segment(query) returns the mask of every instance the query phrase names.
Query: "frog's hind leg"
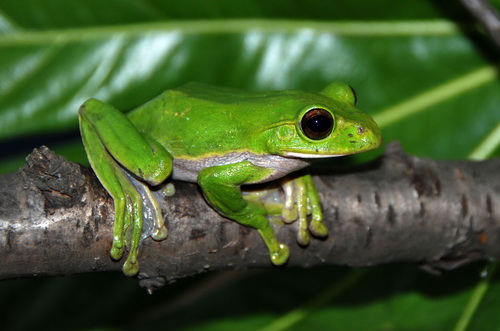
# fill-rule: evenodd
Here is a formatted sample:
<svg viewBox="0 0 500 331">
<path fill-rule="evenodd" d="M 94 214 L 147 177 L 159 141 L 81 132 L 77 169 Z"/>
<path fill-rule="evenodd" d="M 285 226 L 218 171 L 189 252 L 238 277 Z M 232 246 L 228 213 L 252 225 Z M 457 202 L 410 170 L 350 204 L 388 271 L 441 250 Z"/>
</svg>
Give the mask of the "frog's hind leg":
<svg viewBox="0 0 500 331">
<path fill-rule="evenodd" d="M 146 184 L 156 185 L 162 182 L 170 175 L 172 168 L 172 157 L 164 147 L 137 130 L 133 123 L 121 112 L 103 102 L 89 98 L 79 110 L 80 127 L 86 151 L 91 165 L 100 181 L 113 198 L 115 205 L 115 221 L 111 254 L 113 258 L 118 259 L 122 257 L 125 245 L 129 248 L 129 254 L 123 268 L 126 275 L 135 275 L 139 269 L 137 260 L 138 248 L 141 240 L 143 223 L 144 211 L 152 210 L 153 223 L 156 227 L 153 236 L 157 239 L 163 239 L 167 234 L 159 207 Z"/>
<path fill-rule="evenodd" d="M 82 132 L 82 136 L 89 160 L 98 178 L 114 200 L 115 218 L 113 229 L 113 239 L 110 254 L 113 259 L 118 260 L 123 256 L 125 246 L 129 246 L 129 254 L 123 268 L 124 273 L 128 275 L 134 275 L 138 272 L 139 266 L 137 261 L 138 247 L 142 230 L 142 202 L 140 196 L 135 188 L 128 179 L 124 171 L 108 153 L 101 141 L 94 133 L 90 124 L 85 121 L 81 121 Z M 132 233 L 129 240 L 125 234 L 130 231 Z M 133 228 L 130 227 L 134 223 Z"/>
</svg>

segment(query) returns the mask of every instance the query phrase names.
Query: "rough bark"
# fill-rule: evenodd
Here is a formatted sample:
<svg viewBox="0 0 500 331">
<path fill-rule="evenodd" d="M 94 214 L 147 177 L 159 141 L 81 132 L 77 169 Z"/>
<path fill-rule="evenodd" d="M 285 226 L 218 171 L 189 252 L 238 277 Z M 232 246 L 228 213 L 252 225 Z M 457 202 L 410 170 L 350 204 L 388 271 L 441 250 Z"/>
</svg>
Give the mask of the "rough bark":
<svg viewBox="0 0 500 331">
<path fill-rule="evenodd" d="M 398 144 L 390 144 L 384 156 L 361 168 L 315 176 L 330 234 L 326 240 L 313 239 L 309 247 L 302 247 L 296 243 L 296 224 L 275 226 L 279 239 L 290 246 L 292 256 L 286 266 L 343 265 L 361 267 L 397 262 L 415 262 L 434 270 L 449 269 L 473 261 L 500 257 L 500 160 L 494 159 L 482 162 L 450 161 L 437 161 L 410 156 L 401 151 Z M 59 275 L 120 270 L 123 261 L 113 262 L 108 255 L 112 238 L 113 202 L 90 170 L 57 155 L 42 146 L 27 157 L 27 165 L 17 172 L 0 176 L 0 279 L 44 275 Z M 176 182 L 176 194 L 162 203 L 170 233 L 166 241 L 156 242 L 148 238 L 142 244 L 140 254 L 141 271 L 138 277 L 143 287 L 154 288 L 179 278 L 211 270 L 272 267 L 265 246 L 256 231 L 221 217 L 206 204 L 197 186 L 189 183 Z"/>
</svg>

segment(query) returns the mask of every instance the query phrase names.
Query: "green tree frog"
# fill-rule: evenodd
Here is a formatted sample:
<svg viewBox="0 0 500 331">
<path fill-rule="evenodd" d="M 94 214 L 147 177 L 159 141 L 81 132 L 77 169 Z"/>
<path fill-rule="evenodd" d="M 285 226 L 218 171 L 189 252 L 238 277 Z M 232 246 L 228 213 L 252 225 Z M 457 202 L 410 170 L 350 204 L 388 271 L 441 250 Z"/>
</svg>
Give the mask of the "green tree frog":
<svg viewBox="0 0 500 331">
<path fill-rule="evenodd" d="M 126 114 L 101 101 L 89 99 L 79 109 L 80 128 L 84 144 L 91 166 L 100 181 L 114 199 L 115 216 L 111 257 L 120 260 L 127 248 L 129 252 L 123 267 L 124 274 L 132 276 L 139 272 L 138 251 L 143 231 L 143 217 L 152 217 L 154 226 L 151 237 L 156 240 L 166 239 L 167 233 L 162 214 L 151 188 L 169 179 L 198 182 L 208 203 L 220 214 L 239 223 L 257 229 L 269 251 L 271 261 L 276 265 L 284 264 L 290 255 L 288 247 L 278 241 L 268 218 L 273 213 L 265 204 L 242 194 L 241 186 L 275 180 L 308 166 L 313 159 L 353 154 L 377 148 L 381 143 L 381 132 L 373 119 L 355 108 L 355 96 L 349 85 L 342 83 L 332 83 L 316 94 L 295 90 L 263 92 L 250 92 L 195 83 L 188 83 L 178 88 L 166 91 L 154 99 Z M 285 222 L 299 220 L 298 241 L 303 245 L 309 244 L 309 231 L 316 236 L 323 237 L 328 235 L 328 230 L 323 220 L 319 197 L 310 176 L 306 174 L 290 181 L 283 185 L 286 196 L 282 212 Z"/>
</svg>

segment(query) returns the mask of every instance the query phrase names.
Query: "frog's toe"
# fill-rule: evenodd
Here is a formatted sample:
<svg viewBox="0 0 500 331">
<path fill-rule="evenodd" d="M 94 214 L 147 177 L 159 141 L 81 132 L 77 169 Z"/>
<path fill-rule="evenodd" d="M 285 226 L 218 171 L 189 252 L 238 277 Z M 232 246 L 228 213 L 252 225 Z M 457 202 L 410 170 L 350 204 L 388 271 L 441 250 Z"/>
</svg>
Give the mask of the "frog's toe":
<svg viewBox="0 0 500 331">
<path fill-rule="evenodd" d="M 116 260 L 120 260 L 122 258 L 124 250 L 123 245 L 122 243 L 113 241 L 112 247 L 110 251 L 110 256 L 111 254 L 112 259 Z"/>
<path fill-rule="evenodd" d="M 131 277 L 137 275 L 139 271 L 139 262 L 135 259 L 136 260 L 131 259 L 127 259 L 122 268 L 124 274 L 127 276 Z"/>
<path fill-rule="evenodd" d="M 311 238 L 307 230 L 300 230 L 297 235 L 297 239 L 298 243 L 302 246 L 308 246 L 310 243 Z"/>
<path fill-rule="evenodd" d="M 289 249 L 287 245 L 279 243 L 279 250 L 275 252 L 271 253 L 271 260 L 273 264 L 278 266 L 283 264 L 286 263 L 289 257 Z"/>
<path fill-rule="evenodd" d="M 164 226 L 161 227 L 154 230 L 151 236 L 154 240 L 159 241 L 166 239 L 168 235 L 168 229 Z"/>
<path fill-rule="evenodd" d="M 288 224 L 288 223 L 292 223 L 297 220 L 299 216 L 298 212 L 296 208 L 283 208 L 282 213 L 282 217 L 284 222 Z"/>
<path fill-rule="evenodd" d="M 324 237 L 328 236 L 328 229 L 323 221 L 312 221 L 310 225 L 310 230 L 315 236 L 320 237 Z"/>
</svg>

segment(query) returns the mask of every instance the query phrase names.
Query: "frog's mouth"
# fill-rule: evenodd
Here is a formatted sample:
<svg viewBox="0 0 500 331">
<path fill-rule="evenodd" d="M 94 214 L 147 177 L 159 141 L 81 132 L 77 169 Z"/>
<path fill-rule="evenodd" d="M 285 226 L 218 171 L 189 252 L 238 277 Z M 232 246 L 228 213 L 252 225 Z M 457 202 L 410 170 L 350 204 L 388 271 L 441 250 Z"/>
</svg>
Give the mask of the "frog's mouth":
<svg viewBox="0 0 500 331">
<path fill-rule="evenodd" d="M 287 157 L 296 158 L 308 158 L 312 159 L 317 158 L 325 158 L 338 157 L 348 155 L 346 154 L 309 154 L 305 153 L 289 152 L 285 152 L 285 156 Z"/>
</svg>

